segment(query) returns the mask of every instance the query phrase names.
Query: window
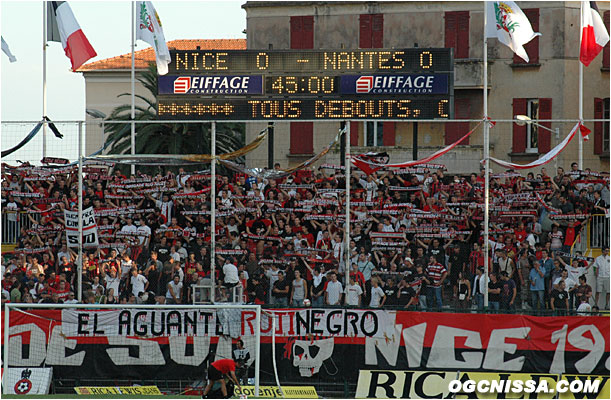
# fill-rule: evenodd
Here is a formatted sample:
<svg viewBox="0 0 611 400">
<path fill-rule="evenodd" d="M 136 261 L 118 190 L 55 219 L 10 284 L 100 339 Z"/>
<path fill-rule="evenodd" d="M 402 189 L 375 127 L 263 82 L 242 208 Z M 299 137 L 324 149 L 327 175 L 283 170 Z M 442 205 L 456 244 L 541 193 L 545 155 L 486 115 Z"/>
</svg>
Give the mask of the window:
<svg viewBox="0 0 611 400">
<path fill-rule="evenodd" d="M 470 19 L 469 11 L 457 11 L 455 12 L 446 12 L 444 17 L 445 19 L 445 48 L 454 48 L 454 59 L 469 58 L 469 17 Z"/>
<path fill-rule="evenodd" d="M 610 98 L 605 98 L 603 104 L 603 119 L 606 119 L 607 121 L 603 122 L 603 140 L 602 147 L 603 153 L 609 153 L 610 147 L 610 124 L 609 120 L 610 116 Z"/>
<path fill-rule="evenodd" d="M 314 16 L 294 16 L 290 18 L 290 43 L 291 49 L 313 49 L 313 42 L 314 36 L 313 34 Z"/>
<path fill-rule="evenodd" d="M 604 154 L 608 155 L 610 148 L 610 125 L 609 121 L 601 121 L 599 122 L 594 122 L 594 153 L 600 155 Z M 610 115 L 610 98 L 594 98 L 594 119 L 609 119 Z"/>
<path fill-rule="evenodd" d="M 538 152 L 538 133 L 539 127 L 534 124 L 526 124 L 526 147 L 525 149 L 527 153 L 534 153 Z M 539 119 L 539 99 L 527 99 L 527 111 L 526 115 L 532 120 L 535 121 Z"/>
<path fill-rule="evenodd" d="M 539 36 L 538 36 L 523 46 L 529 56 L 529 61 L 528 63 L 514 53 L 513 60 L 513 64 L 527 64 L 527 65 L 539 63 Z M 539 8 L 533 9 L 523 9 L 523 12 L 530 22 L 534 32 L 539 32 Z"/>
<path fill-rule="evenodd" d="M 290 154 L 295 155 L 309 155 L 313 154 L 313 122 L 291 122 L 290 127 Z"/>
<path fill-rule="evenodd" d="M 314 49 L 314 16 L 292 16 L 290 19 L 290 43 L 291 49 Z M 299 155 L 308 155 L 313 154 L 313 123 L 309 122 L 290 122 L 290 154 Z"/>
<path fill-rule="evenodd" d="M 513 124 L 513 154 L 533 153 L 536 154 L 545 153 L 550 150 L 551 142 L 551 122 L 537 122 L 540 120 L 550 120 L 552 117 L 552 100 L 549 98 L 530 99 L 522 98 L 514 98 L 513 105 L 513 112 L 514 118 L 518 115 L 526 115 L 534 122 L 538 124 L 526 124 L 521 126 L 517 124 Z"/>
<path fill-rule="evenodd" d="M 363 49 L 366 48 L 383 48 L 383 20 L 384 22 L 383 14 L 361 14 L 359 18 L 359 47 Z"/>
<path fill-rule="evenodd" d="M 367 146 L 377 146 L 383 142 L 383 123 L 375 121 L 365 121 L 364 126 L 364 132 L 365 142 Z"/>
<path fill-rule="evenodd" d="M 364 121 L 364 142 L 366 146 L 394 146 L 395 142 L 396 126 L 394 122 Z"/>
<path fill-rule="evenodd" d="M 360 123 L 356 121 L 351 121 L 350 124 L 350 142 L 351 146 L 358 146 L 359 144 L 359 127 Z"/>
</svg>

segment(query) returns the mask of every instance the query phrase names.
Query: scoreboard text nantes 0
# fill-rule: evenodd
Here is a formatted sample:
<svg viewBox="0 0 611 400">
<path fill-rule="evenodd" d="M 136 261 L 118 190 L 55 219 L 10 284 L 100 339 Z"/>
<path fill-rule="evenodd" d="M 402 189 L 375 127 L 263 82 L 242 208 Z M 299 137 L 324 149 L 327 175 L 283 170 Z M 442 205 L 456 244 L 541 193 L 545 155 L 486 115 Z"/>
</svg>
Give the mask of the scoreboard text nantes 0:
<svg viewBox="0 0 611 400">
<path fill-rule="evenodd" d="M 172 51 L 168 75 L 158 77 L 158 117 L 164 119 L 267 120 L 366 119 L 452 119 L 454 82 L 452 49 L 417 49 L 321 50 Z"/>
</svg>

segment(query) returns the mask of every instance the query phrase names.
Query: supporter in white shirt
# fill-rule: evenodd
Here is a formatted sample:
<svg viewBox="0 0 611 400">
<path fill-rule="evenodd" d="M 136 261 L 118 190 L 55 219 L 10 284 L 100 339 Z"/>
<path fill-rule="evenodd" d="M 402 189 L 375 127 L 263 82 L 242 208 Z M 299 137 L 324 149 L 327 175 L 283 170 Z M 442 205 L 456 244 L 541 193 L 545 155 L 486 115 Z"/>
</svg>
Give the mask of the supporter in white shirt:
<svg viewBox="0 0 611 400">
<path fill-rule="evenodd" d="M 136 233 L 137 231 L 137 227 L 134 225 L 133 220 L 131 217 L 127 217 L 127 224 L 122 227 L 121 232 L 128 233 Z"/>
<path fill-rule="evenodd" d="M 361 300 L 361 296 L 363 292 L 360 285 L 356 284 L 353 276 L 350 276 L 350 280 L 344 291 L 346 295 L 345 298 L 345 305 L 354 306 L 360 306 Z"/>
<path fill-rule="evenodd" d="M 140 219 L 140 226 L 137 227 L 136 232 L 141 235 L 139 237 L 138 235 L 139 245 L 143 246 L 148 247 L 150 241 L 151 231 L 150 227 L 146 226 L 146 222 L 144 219 Z"/>
<path fill-rule="evenodd" d="M 171 282 L 169 282 L 167 286 L 166 299 L 166 304 L 179 304 L 181 303 L 183 283 L 180 280 L 180 275 L 176 274 Z"/>
<path fill-rule="evenodd" d="M 368 201 L 372 201 L 373 197 L 374 197 L 376 192 L 377 192 L 378 186 L 373 176 L 372 175 L 368 175 L 365 179 L 359 179 L 359 182 L 361 185 L 366 191 L 367 195 L 366 200 Z"/>
<path fill-rule="evenodd" d="M 123 253 L 123 258 L 121 261 L 121 278 L 122 278 L 126 277 L 129 273 L 134 264 L 127 253 Z"/>
<path fill-rule="evenodd" d="M 119 297 L 119 291 L 120 277 L 117 276 L 117 271 L 113 268 L 109 271 L 109 275 L 106 275 L 105 280 L 106 288 L 107 290 L 114 289 L 114 294 Z"/>
<path fill-rule="evenodd" d="M 147 279 L 143 275 L 139 274 L 137 268 L 132 268 L 130 282 L 132 286 L 132 294 L 138 298 L 140 292 L 145 292 L 148 287 L 149 283 Z"/>
<path fill-rule="evenodd" d="M 587 316 L 589 316 L 592 310 L 592 308 L 585 297 L 581 300 L 581 302 L 576 311 L 578 315 Z"/>
<path fill-rule="evenodd" d="M 599 299 L 601 292 L 606 296 L 605 305 L 605 309 L 609 309 L 610 290 L 610 259 L 609 246 L 604 246 L 602 250 L 602 254 L 596 258 L 594 264 L 596 271 L 597 278 L 595 299 L 597 306 Z"/>
<path fill-rule="evenodd" d="M 325 292 L 325 304 L 330 305 L 340 305 L 341 297 L 343 291 L 343 287 L 341 283 L 337 279 L 337 273 L 331 273 L 331 280 L 327 282 Z"/>
<path fill-rule="evenodd" d="M 373 308 L 376 308 L 384 305 L 386 298 L 384 291 L 379 286 L 378 279 L 375 278 L 371 280 L 371 298 L 369 306 Z"/>
<path fill-rule="evenodd" d="M 557 286 L 560 282 L 561 281 L 565 281 L 565 287 L 567 291 L 568 291 L 575 286 L 578 285 L 578 282 L 573 280 L 569 277 L 568 272 L 565 268 L 560 277 L 556 278 L 553 283 L 553 286 Z"/>
<path fill-rule="evenodd" d="M 64 304 L 77 304 L 78 302 L 79 301 L 75 298 L 75 294 L 74 292 L 70 292 L 67 299 L 64 300 Z"/>
<path fill-rule="evenodd" d="M 232 286 L 236 285 L 239 281 L 239 276 L 238 269 L 234 263 L 235 262 L 233 258 L 229 258 L 231 259 L 227 259 L 225 264 L 223 267 L 224 281 L 225 285 Z"/>
<path fill-rule="evenodd" d="M 177 251 L 177 250 L 176 246 L 172 246 L 170 250 L 170 257 L 176 262 L 180 263 L 181 259 L 180 255 Z"/>
<path fill-rule="evenodd" d="M 389 218 L 385 218 L 384 221 L 382 228 L 382 231 L 385 232 L 395 232 L 395 230 Z"/>
<path fill-rule="evenodd" d="M 179 260 L 183 265 L 186 260 L 187 260 L 188 256 L 188 252 L 185 247 L 182 246 L 182 241 L 178 240 L 176 243 L 176 252 L 179 254 L 180 260 Z"/>
</svg>

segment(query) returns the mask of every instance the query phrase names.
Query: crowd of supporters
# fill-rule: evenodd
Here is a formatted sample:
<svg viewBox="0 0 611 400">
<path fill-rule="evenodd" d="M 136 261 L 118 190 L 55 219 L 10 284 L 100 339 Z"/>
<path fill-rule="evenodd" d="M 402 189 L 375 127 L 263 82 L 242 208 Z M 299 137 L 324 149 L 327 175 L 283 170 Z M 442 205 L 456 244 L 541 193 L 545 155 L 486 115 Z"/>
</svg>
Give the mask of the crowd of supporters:
<svg viewBox="0 0 611 400">
<path fill-rule="evenodd" d="M 216 177 L 215 275 L 211 277 L 211 177 L 208 171 L 126 176 L 111 165 L 85 166 L 83 209 L 94 207 L 99 245 L 85 248 L 82 273 L 84 303 L 191 304 L 195 285 L 211 278 L 226 289 L 242 284 L 245 302 L 294 307 L 336 305 L 434 310 L 443 308 L 484 309 L 484 293 L 488 291 L 489 307 L 494 311 L 541 310 L 589 312 L 600 298 L 609 309 L 609 231 L 606 223 L 589 232 L 606 246 L 595 260 L 570 251 L 575 240 L 590 215 L 609 215 L 609 174 L 578 170 L 575 162 L 568 172 L 559 167 L 553 177 L 545 169 L 523 176 L 511 170 L 491 176 L 489 282 L 484 281 L 483 227 L 484 171 L 466 176 L 451 176 L 442 165 L 429 164 L 394 171 L 381 169 L 368 175 L 354 167 L 351 176 L 350 272 L 345 270 L 344 234 L 345 218 L 345 176 L 343 167 L 332 165 L 301 169 L 282 179 L 267 179 L 227 173 Z M 16 250 L 2 256 L 2 300 L 14 302 L 77 303 L 77 249 L 66 245 L 64 210 L 78 209 L 77 170 L 73 167 L 44 168 L 27 165 L 3 166 L 2 188 L 3 234 L 15 232 Z"/>
</svg>

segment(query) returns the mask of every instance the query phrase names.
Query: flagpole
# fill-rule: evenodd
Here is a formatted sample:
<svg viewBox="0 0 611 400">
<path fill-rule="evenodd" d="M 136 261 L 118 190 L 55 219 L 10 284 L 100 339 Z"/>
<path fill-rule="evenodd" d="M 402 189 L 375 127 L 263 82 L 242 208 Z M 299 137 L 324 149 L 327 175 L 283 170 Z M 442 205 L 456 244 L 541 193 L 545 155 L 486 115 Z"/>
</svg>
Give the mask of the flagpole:
<svg viewBox="0 0 611 400">
<path fill-rule="evenodd" d="M 44 121 L 44 117 L 46 116 L 47 102 L 46 70 L 46 58 L 47 36 L 47 3 L 43 0 L 43 33 L 42 76 L 42 117 L 43 123 L 42 127 L 43 131 L 42 140 L 42 158 L 46 157 L 47 150 L 46 145 L 46 137 L 47 125 Z"/>
<path fill-rule="evenodd" d="M 136 2 L 132 1 L 131 4 L 132 8 L 131 29 L 131 147 L 131 154 L 135 156 L 135 146 L 136 142 L 135 127 L 135 8 Z M 134 175 L 135 173 L 135 164 L 131 164 L 131 174 Z"/>
<path fill-rule="evenodd" d="M 77 296 L 78 302 L 82 302 L 82 296 L 83 292 L 82 287 L 83 263 L 83 188 L 83 165 L 82 142 L 83 135 L 82 128 L 83 122 L 79 122 L 78 125 L 78 196 L 78 238 L 79 236 L 78 245 L 77 284 L 77 289 L 78 291 Z"/>
<path fill-rule="evenodd" d="M 211 155 L 211 180 L 210 189 L 211 225 L 210 258 L 211 281 L 212 285 L 211 296 L 210 302 L 214 304 L 216 292 L 216 270 L 215 272 L 216 265 L 216 255 L 215 251 L 216 241 L 216 166 L 216 122 L 211 122 L 211 147 L 210 151 Z"/>
<path fill-rule="evenodd" d="M 485 197 L 484 220 L 484 280 L 485 284 L 484 291 L 484 309 L 487 310 L 489 299 L 488 292 L 489 270 L 489 259 L 488 255 L 489 247 L 489 170 L 490 166 L 489 143 L 488 102 L 487 88 L 488 83 L 487 74 L 487 6 L 484 0 L 484 12 L 483 69 L 483 103 L 484 125 L 484 150 L 485 172 Z"/>
<path fill-rule="evenodd" d="M 578 118 L 581 123 L 583 119 L 583 63 L 578 59 L 579 69 L 579 97 Z M 581 134 L 579 134 L 579 155 L 578 162 L 579 170 L 583 170 L 583 138 Z M 583 21 L 583 1 L 580 1 L 580 21 Z M 582 29 L 580 29 L 580 44 L 582 39 Z"/>
<path fill-rule="evenodd" d="M 351 133 L 350 131 L 351 125 L 350 121 L 346 121 L 345 124 L 344 134 L 345 146 L 345 177 L 346 185 L 345 204 L 346 212 L 345 233 L 344 238 L 345 242 L 344 261 L 344 287 L 348 286 L 351 265 L 350 260 L 351 256 L 350 249 L 350 197 L 351 189 L 350 185 L 351 169 L 351 156 L 350 158 L 351 146 L 350 139 Z"/>
</svg>

